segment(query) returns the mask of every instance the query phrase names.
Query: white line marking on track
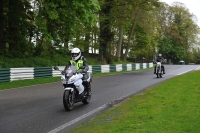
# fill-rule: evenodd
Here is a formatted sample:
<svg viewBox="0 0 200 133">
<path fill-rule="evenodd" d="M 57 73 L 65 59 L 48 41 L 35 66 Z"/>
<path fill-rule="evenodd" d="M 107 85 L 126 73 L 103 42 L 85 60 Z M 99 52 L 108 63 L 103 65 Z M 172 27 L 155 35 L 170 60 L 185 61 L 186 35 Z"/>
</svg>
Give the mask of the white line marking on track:
<svg viewBox="0 0 200 133">
<path fill-rule="evenodd" d="M 192 69 L 178 74 L 176 75 L 181 75 L 191 71 L 195 69 Z"/>
<path fill-rule="evenodd" d="M 88 113 L 81 116 L 75 119 L 60 126 L 48 132 L 49 133 L 56 133 L 71 125 L 89 116 L 97 112 L 106 108 L 107 107 L 106 103 L 105 105 L 99 107 L 92 111 L 88 112 Z"/>
</svg>

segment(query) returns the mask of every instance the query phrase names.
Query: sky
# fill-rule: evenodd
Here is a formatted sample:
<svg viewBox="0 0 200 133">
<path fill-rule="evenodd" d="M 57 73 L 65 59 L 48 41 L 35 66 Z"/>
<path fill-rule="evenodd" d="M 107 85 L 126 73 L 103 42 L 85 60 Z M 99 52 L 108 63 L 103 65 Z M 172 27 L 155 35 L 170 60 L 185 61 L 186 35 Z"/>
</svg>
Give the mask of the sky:
<svg viewBox="0 0 200 133">
<path fill-rule="evenodd" d="M 174 2 L 179 2 L 184 4 L 187 9 L 188 9 L 190 13 L 195 15 L 197 17 L 198 21 L 196 23 L 200 28 L 200 12 L 198 10 L 200 9 L 198 9 L 200 6 L 200 0 L 161 0 L 159 1 L 164 2 L 168 4 L 169 5 L 170 5 Z"/>
</svg>

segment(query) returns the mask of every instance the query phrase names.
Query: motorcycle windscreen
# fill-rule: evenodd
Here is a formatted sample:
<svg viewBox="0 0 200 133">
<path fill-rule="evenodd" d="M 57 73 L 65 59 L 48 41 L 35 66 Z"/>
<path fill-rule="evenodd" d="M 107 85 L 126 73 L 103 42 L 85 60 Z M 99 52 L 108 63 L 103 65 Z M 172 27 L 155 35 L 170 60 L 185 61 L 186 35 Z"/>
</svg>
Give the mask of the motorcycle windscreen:
<svg viewBox="0 0 200 133">
<path fill-rule="evenodd" d="M 74 73 L 76 73 L 76 66 L 75 66 L 71 65 L 73 66 L 68 66 L 66 70 L 66 76 L 69 77 L 73 76 Z"/>
</svg>

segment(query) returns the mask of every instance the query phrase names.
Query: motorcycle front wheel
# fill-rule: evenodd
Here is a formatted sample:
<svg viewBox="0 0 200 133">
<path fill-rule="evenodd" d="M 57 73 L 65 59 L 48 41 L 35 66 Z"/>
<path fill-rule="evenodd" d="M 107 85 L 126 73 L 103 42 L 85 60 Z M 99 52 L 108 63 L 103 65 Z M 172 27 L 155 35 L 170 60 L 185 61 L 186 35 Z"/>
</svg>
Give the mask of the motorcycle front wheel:
<svg viewBox="0 0 200 133">
<path fill-rule="evenodd" d="M 161 78 L 162 76 L 162 74 L 158 72 L 161 70 L 158 68 L 157 69 L 157 74 L 156 72 L 157 78 Z"/>
<path fill-rule="evenodd" d="M 69 92 L 71 91 L 65 90 L 63 96 L 63 103 L 64 107 L 67 111 L 71 111 L 73 108 L 74 104 L 73 93 Z"/>
</svg>

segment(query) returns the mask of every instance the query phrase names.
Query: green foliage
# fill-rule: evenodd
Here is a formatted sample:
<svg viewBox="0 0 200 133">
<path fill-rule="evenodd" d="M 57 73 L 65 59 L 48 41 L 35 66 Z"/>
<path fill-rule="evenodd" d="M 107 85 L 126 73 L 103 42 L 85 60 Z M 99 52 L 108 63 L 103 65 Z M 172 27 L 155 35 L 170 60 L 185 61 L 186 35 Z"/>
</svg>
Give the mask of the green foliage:
<svg viewBox="0 0 200 133">
<path fill-rule="evenodd" d="M 59 65 L 61 66 L 65 66 L 70 57 L 71 56 L 64 56 L 57 54 L 56 54 L 52 57 L 35 57 L 19 58 L 14 58 L 0 57 L 0 66 L 3 68 L 10 68 L 27 67 L 41 67 L 56 66 L 56 65 L 59 66 Z"/>
<path fill-rule="evenodd" d="M 189 53 L 188 53 L 190 49 L 188 48 L 192 47 L 192 45 L 196 43 L 196 39 L 194 39 L 198 32 L 197 31 L 195 27 L 196 27 L 192 19 L 193 19 L 191 14 L 189 13 L 187 9 L 185 9 L 182 5 L 178 3 L 174 3 L 174 5 L 171 9 L 172 13 L 174 17 L 173 19 L 173 23 L 168 28 L 168 36 L 170 36 L 172 41 L 173 47 L 171 48 L 174 48 L 170 50 L 173 52 L 169 54 L 174 57 L 170 57 L 173 58 L 171 59 L 177 62 L 181 60 L 189 61 Z M 190 57 L 191 59 L 191 54 Z"/>
<path fill-rule="evenodd" d="M 171 38 L 169 36 L 168 38 L 166 37 L 161 40 L 160 41 L 158 46 L 159 48 L 159 53 L 162 53 L 164 58 L 169 59 L 171 59 L 173 63 L 177 63 L 185 57 L 186 53 L 185 49 L 179 45 L 177 45 L 174 43 L 173 42 Z"/>
<path fill-rule="evenodd" d="M 71 54 L 66 52 L 66 51 L 61 49 L 59 50 L 58 50 L 51 55 L 46 55 L 43 57 L 35 57 L 17 58 L 9 58 L 2 56 L 0 56 L 0 68 L 11 68 L 28 67 L 41 67 L 58 66 L 66 66 L 67 62 L 70 60 L 71 56 Z M 83 52 L 82 54 L 87 60 L 87 64 L 90 65 L 102 65 L 107 63 L 98 60 L 97 57 L 99 55 L 94 54 L 90 54 L 85 56 L 85 55 Z M 122 63 L 126 64 L 131 62 L 123 61 L 122 62 L 118 62 L 118 63 Z M 110 64 L 117 64 L 117 62 L 110 62 Z"/>
<path fill-rule="evenodd" d="M 87 0 L 65 1 L 61 0 L 53 1 L 46 1 L 34 0 L 32 4 L 27 0 L 17 0 L 15 1 L 9 1 L 11 2 L 6 1 L 1 8 L 3 14 L 5 19 L 0 20 L 1 24 L 5 25 L 5 28 L 0 28 L 0 32 L 4 34 L 1 38 L 4 36 L 4 40 L 0 44 L 1 53 L 8 57 L 17 57 L 22 58 L 31 56 L 35 55 L 40 56 L 38 55 L 46 56 L 51 55 L 45 51 L 49 50 L 46 45 L 52 45 L 51 41 L 53 40 L 60 43 L 61 42 L 68 43 L 69 40 L 73 38 L 73 34 L 75 33 L 77 29 L 83 29 L 84 26 L 92 26 L 97 19 L 96 13 L 100 10 L 97 0 Z M 32 40 L 33 36 L 36 40 L 36 44 L 32 44 Z M 82 27 L 76 27 L 76 25 L 82 25 Z"/>
<path fill-rule="evenodd" d="M 165 56 L 176 62 L 182 59 L 188 62 L 191 59 L 199 61 L 194 55 L 189 53 L 190 48 L 199 42 L 198 38 L 199 30 L 193 19 L 194 17 L 182 4 L 177 2 L 171 6 L 161 3 L 156 0 L 89 0 L 52 0 L 46 1 L 42 0 L 33 0 L 31 5 L 30 0 L 13 0 L 9 1 L 3 0 L 3 6 L 1 3 L 0 10 L 0 54 L 5 57 L 14 58 L 30 58 L 32 57 L 53 58 L 56 54 L 64 56 L 69 53 L 69 49 L 73 47 L 78 47 L 89 54 L 89 48 L 94 49 L 99 51 L 98 59 L 107 63 L 111 63 L 116 57 L 115 51 L 117 51 L 117 58 L 122 58 L 123 53 L 125 55 L 123 59 L 126 60 L 130 48 L 138 58 L 144 56 L 149 59 L 154 53 L 158 43 L 160 43 L 158 47 Z M 119 41 L 119 31 L 122 44 L 120 45 L 116 45 Z M 23 66 L 23 62 L 19 62 L 19 66 Z M 119 52 L 126 49 L 126 53 Z M 69 42 L 74 43 L 69 47 Z M 5 66 L 4 61 L 2 64 L 1 67 Z M 165 43 L 164 40 L 171 41 Z M 56 46 L 60 50 L 55 50 Z M 64 47 L 60 46 L 64 43 Z M 169 37 L 171 39 L 164 39 Z M 122 28 L 119 30 L 119 26 Z M 44 62 L 48 64 L 50 62 Z"/>
<path fill-rule="evenodd" d="M 44 35 L 45 33 L 45 39 L 50 40 L 60 39 L 63 43 L 67 37 L 68 40 L 72 39 L 72 35 L 75 33 L 76 29 L 77 29 L 76 24 L 81 24 L 85 26 L 92 25 L 93 25 L 94 20 L 96 20 L 96 12 L 98 12 L 99 8 L 98 2 L 95 0 L 91 1 L 93 0 L 69 1 L 65 2 L 62 0 L 58 0 L 56 1 L 46 2 L 46 1 L 39 3 L 41 9 L 40 10 L 37 16 L 37 25 L 39 25 L 40 30 Z"/>
<path fill-rule="evenodd" d="M 192 63 L 200 64 L 200 48 L 197 48 L 197 49 L 193 49 L 192 53 L 191 54 L 195 56 L 192 56 L 194 58 L 189 61 L 190 62 Z M 190 56 L 191 57 L 191 56 Z"/>
<path fill-rule="evenodd" d="M 179 61 L 184 59 L 186 55 L 186 51 L 181 45 L 177 45 L 176 43 L 172 41 L 171 37 L 165 37 L 161 39 L 158 46 L 159 48 L 159 53 L 162 53 L 164 58 L 169 59 L 171 59 L 173 63 L 179 63 Z"/>
<path fill-rule="evenodd" d="M 29 27 L 33 27 L 32 23 L 30 23 L 33 19 L 32 15 L 33 15 L 30 11 L 31 7 L 29 1 L 27 0 L 19 1 L 21 0 L 17 0 L 15 1 L 5 2 L 4 5 L 4 13 L 5 11 L 3 22 L 4 23 L 0 23 L 6 26 L 4 28 L 2 32 L 0 33 L 4 33 L 4 36 L 2 44 L 0 44 L 1 45 L 5 45 L 5 47 L 3 47 L 8 49 L 2 49 L 4 50 L 4 54 L 8 54 L 12 57 L 22 57 L 26 56 L 27 53 L 28 55 L 27 51 L 29 48 L 26 38 L 28 34 Z M 6 46 L 8 45 L 9 47 Z"/>
<path fill-rule="evenodd" d="M 65 66 L 70 59 L 71 58 L 71 54 L 65 50 L 63 49 L 59 49 L 61 50 L 56 50 L 51 56 L 47 51 L 46 55 L 38 57 L 39 56 L 34 57 L 18 58 L 9 58 L 2 56 L 0 56 L 0 68 L 11 68 L 28 67 L 41 67 L 58 66 Z M 85 56 L 83 52 L 82 54 L 87 60 L 87 64 L 90 65 L 100 65 L 105 64 L 105 63 L 98 60 L 96 54 L 90 54 L 86 56 Z M 43 54 L 45 54 L 44 52 Z"/>
<path fill-rule="evenodd" d="M 157 45 L 157 41 L 154 36 L 147 32 L 145 28 L 141 27 L 141 25 L 137 25 L 135 31 L 135 40 L 133 44 L 132 48 L 129 55 L 133 57 L 137 57 L 138 59 L 142 59 L 144 57 L 149 60 L 152 60 L 152 58 L 155 53 L 155 46 Z"/>
<path fill-rule="evenodd" d="M 139 25 L 137 25 L 136 27 L 135 40 L 136 38 L 135 44 L 135 48 L 138 49 L 144 48 L 148 43 L 149 42 L 147 32 L 145 32 L 145 30 Z"/>
</svg>

